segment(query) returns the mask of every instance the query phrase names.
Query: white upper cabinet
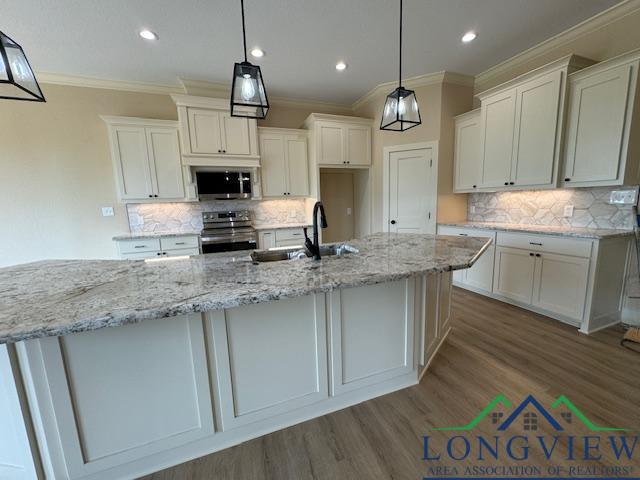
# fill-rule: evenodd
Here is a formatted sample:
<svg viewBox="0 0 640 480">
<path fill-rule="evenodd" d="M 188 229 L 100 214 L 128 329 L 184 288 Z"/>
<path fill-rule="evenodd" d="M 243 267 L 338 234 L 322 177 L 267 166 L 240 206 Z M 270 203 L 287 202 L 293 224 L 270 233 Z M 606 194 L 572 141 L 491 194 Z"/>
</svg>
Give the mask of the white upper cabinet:
<svg viewBox="0 0 640 480">
<path fill-rule="evenodd" d="M 107 123 L 109 130 L 113 163 L 118 191 L 118 200 L 123 201 L 155 201 L 164 200 L 168 201 L 187 200 L 181 160 L 177 122 L 127 117 L 106 117 L 102 119 Z"/>
<path fill-rule="evenodd" d="M 515 115 L 516 93 L 514 88 L 494 95 L 483 100 L 481 112 L 482 120 L 482 150 L 483 154 L 482 187 L 491 187 L 508 186 L 511 176 L 512 153 L 513 147 L 513 135 L 515 128 Z"/>
<path fill-rule="evenodd" d="M 638 183 L 640 140 L 638 89 L 638 74 L 640 51 L 635 51 L 580 71 L 569 77 L 569 99 L 568 124 L 566 136 L 564 186 L 600 186 Z"/>
<path fill-rule="evenodd" d="M 367 167 L 371 165 L 371 136 L 372 120 L 363 118 L 322 114 L 312 114 L 305 120 L 305 127 L 311 131 L 311 152 L 314 163 L 320 167 L 324 166 Z"/>
<path fill-rule="evenodd" d="M 570 55 L 479 94 L 481 102 L 479 128 L 474 112 L 460 116 L 456 123 L 456 168 L 454 174 L 454 188 L 456 192 L 536 189 L 557 187 L 559 182 L 565 105 L 568 75 L 594 62 L 574 55 Z M 476 155 L 473 154 L 476 127 L 480 132 Z"/>
<path fill-rule="evenodd" d="M 234 167 L 258 167 L 260 163 L 260 157 L 258 152 L 257 123 L 255 119 L 230 116 L 228 99 L 221 99 L 183 95 L 173 95 L 172 97 L 177 106 L 182 141 L 183 159 L 183 164 L 197 166 Z"/>
<path fill-rule="evenodd" d="M 261 160 L 262 197 L 286 197 L 295 196 L 300 197 L 309 196 L 309 170 L 307 150 L 307 131 L 297 130 L 274 128 L 259 128 L 259 136 Z"/>
<path fill-rule="evenodd" d="M 562 83 L 563 71 L 555 71 L 525 83 L 516 89 L 515 126 L 510 184 L 543 187 L 551 187 L 557 184 L 557 167 L 559 162 L 560 140 L 559 115 L 561 110 L 560 97 L 560 90 Z"/>
<path fill-rule="evenodd" d="M 456 117 L 455 122 L 455 129 L 454 192 L 469 192 L 476 191 L 481 182 L 482 172 L 480 113 L 479 109 Z"/>
</svg>

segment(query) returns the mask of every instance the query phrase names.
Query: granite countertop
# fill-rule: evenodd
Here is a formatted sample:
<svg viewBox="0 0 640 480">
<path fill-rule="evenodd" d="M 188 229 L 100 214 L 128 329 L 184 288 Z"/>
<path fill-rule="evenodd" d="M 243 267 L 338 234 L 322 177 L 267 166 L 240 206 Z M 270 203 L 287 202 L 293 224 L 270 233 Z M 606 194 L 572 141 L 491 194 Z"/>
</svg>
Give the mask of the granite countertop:
<svg viewBox="0 0 640 480">
<path fill-rule="evenodd" d="M 284 223 L 280 224 L 271 224 L 257 225 L 253 225 L 254 229 L 259 230 L 268 230 L 289 229 L 300 229 L 306 227 L 312 227 L 312 223 L 299 223 L 289 224 Z"/>
<path fill-rule="evenodd" d="M 168 232 L 139 232 L 117 235 L 111 238 L 115 241 L 124 240 L 130 240 L 152 238 L 170 237 L 187 236 L 199 236 L 201 232 L 199 231 L 170 231 Z"/>
<path fill-rule="evenodd" d="M 585 238 L 597 239 L 633 235 L 633 230 L 589 228 L 565 226 L 552 226 L 521 224 L 515 224 L 495 222 L 460 222 L 456 223 L 438 223 L 438 225 L 445 226 L 453 226 L 469 228 L 484 229 L 512 232 L 521 232 L 550 235 Z"/>
<path fill-rule="evenodd" d="M 468 268 L 490 244 L 490 240 L 476 238 L 409 234 L 375 234 L 349 243 L 359 249 L 359 253 L 339 258 L 324 257 L 319 263 L 309 259 L 253 264 L 248 251 L 201 255 L 183 259 L 147 262 L 139 260 L 47 260 L 0 269 L 0 343 L 4 343 L 49 336 L 56 336 L 184 314 L 272 301 L 342 288 L 382 283 L 422 274 Z"/>
</svg>

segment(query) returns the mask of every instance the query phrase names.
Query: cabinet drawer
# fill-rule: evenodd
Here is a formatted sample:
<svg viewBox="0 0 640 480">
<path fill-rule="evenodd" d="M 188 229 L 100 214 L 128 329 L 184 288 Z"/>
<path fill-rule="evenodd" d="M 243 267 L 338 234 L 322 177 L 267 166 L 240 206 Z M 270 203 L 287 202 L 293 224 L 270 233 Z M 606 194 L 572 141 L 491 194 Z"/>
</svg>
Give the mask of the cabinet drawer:
<svg viewBox="0 0 640 480">
<path fill-rule="evenodd" d="M 524 234 L 505 232 L 497 232 L 497 245 L 501 246 L 524 249 L 536 251 L 563 254 L 567 255 L 587 258 L 591 256 L 592 242 L 591 240 L 530 234 Z"/>
<path fill-rule="evenodd" d="M 439 226 L 438 229 L 438 234 L 441 235 L 460 236 L 464 236 L 484 238 L 490 238 L 495 242 L 496 232 L 489 230 L 484 230 L 472 228 L 468 228 L 448 226 Z"/>
<path fill-rule="evenodd" d="M 162 250 L 186 249 L 195 248 L 199 248 L 199 240 L 197 236 L 183 236 L 179 237 L 167 237 L 161 239 L 161 244 Z"/>
<path fill-rule="evenodd" d="M 297 239 L 293 239 L 283 240 L 276 241 L 276 246 L 277 248 L 284 247 L 298 247 L 302 248 L 304 245 L 304 238 L 302 237 L 298 237 Z"/>
<path fill-rule="evenodd" d="M 121 254 L 141 253 L 142 252 L 158 251 L 161 249 L 160 244 L 160 239 L 154 238 L 147 239 L 129 240 L 118 241 L 118 247 Z"/>
<path fill-rule="evenodd" d="M 199 255 L 200 253 L 199 248 L 185 248 L 181 249 L 175 249 L 162 252 L 164 253 L 164 257 L 186 256 Z"/>
<path fill-rule="evenodd" d="M 304 234 L 302 228 L 291 229 L 283 229 L 275 231 L 275 236 L 276 242 L 291 240 L 299 240 L 304 243 Z"/>
</svg>

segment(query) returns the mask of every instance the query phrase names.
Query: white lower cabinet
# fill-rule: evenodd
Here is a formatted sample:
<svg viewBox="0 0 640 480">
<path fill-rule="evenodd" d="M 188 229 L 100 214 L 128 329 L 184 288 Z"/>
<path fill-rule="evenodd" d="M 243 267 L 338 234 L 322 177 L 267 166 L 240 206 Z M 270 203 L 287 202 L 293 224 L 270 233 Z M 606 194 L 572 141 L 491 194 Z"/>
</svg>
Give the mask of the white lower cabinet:
<svg viewBox="0 0 640 480">
<path fill-rule="evenodd" d="M 413 280 L 403 280 L 395 282 L 364 287 L 341 289 L 329 293 L 331 352 L 330 362 L 331 394 L 335 395 L 377 383 L 395 376 L 407 374 L 413 370 L 414 300 L 415 288 Z"/>
<path fill-rule="evenodd" d="M 263 230 L 258 232 L 258 246 L 260 249 L 267 250 L 272 248 L 295 247 L 303 248 L 305 241 L 302 227 L 297 228 L 288 228 L 269 230 Z"/>
<path fill-rule="evenodd" d="M 280 414 L 328 398 L 327 377 L 326 321 L 324 295 L 313 295 L 263 304 L 250 305 L 232 309 L 209 312 L 214 352 L 214 376 L 219 387 L 217 400 L 221 413 L 221 428 L 226 430 Z"/>
<path fill-rule="evenodd" d="M 576 326 L 585 334 L 619 322 L 622 308 L 625 278 L 631 244 L 632 236 L 618 236 L 595 239 L 513 232 L 494 231 L 445 225 L 437 227 L 440 235 L 452 235 L 490 237 L 494 239 L 495 246 L 490 246 L 470 269 L 453 272 L 454 285 L 535 311 Z"/>
<path fill-rule="evenodd" d="M 583 317 L 589 274 L 589 259 L 570 256 L 545 253 L 537 253 L 536 260 L 532 304 L 540 308 L 581 321 Z"/>
<path fill-rule="evenodd" d="M 190 256 L 200 254 L 199 235 L 185 235 L 183 236 L 173 236 L 116 240 L 117 248 L 121 258 L 131 260 L 154 259 L 179 256 Z"/>
<path fill-rule="evenodd" d="M 533 253 L 529 251 L 506 247 L 498 246 L 495 254 L 494 293 L 523 303 L 530 304 L 532 299 L 535 264 L 535 257 Z"/>
<path fill-rule="evenodd" d="M 368 286 L 341 289 L 289 299 L 147 321 L 137 324 L 22 342 L 16 347 L 46 478 L 78 480 L 112 480 L 138 478 L 151 473 L 417 383 L 419 362 L 423 367 L 434 354 L 450 327 L 450 272 Z M 0 426 L 15 418 L 15 406 L 9 405 L 10 417 L 0 409 Z M 4 472 L 2 462 L 9 453 L 2 451 L 0 455 L 0 474 Z M 0 359 L 0 372 L 13 375 Z M 429 357 L 414 355 L 417 347 Z M 0 381 L 0 406 L 5 399 Z M 10 438 L 3 430 L 0 441 Z"/>
</svg>

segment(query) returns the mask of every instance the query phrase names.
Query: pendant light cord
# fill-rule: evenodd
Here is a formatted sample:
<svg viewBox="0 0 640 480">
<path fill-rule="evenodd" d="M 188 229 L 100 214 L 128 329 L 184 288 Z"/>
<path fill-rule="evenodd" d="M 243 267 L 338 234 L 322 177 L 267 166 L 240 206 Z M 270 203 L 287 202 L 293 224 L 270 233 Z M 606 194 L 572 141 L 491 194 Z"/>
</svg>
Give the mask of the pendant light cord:
<svg viewBox="0 0 640 480">
<path fill-rule="evenodd" d="M 403 15 L 403 0 L 400 0 L 400 26 L 399 33 L 400 31 L 399 38 L 399 88 L 401 88 L 402 80 L 402 39 L 403 21 L 402 23 Z"/>
<path fill-rule="evenodd" d="M 247 62 L 247 54 L 246 33 L 245 23 L 244 6 L 244 0 L 241 0 L 242 21 L 243 40 L 244 50 L 244 61 Z"/>
</svg>

